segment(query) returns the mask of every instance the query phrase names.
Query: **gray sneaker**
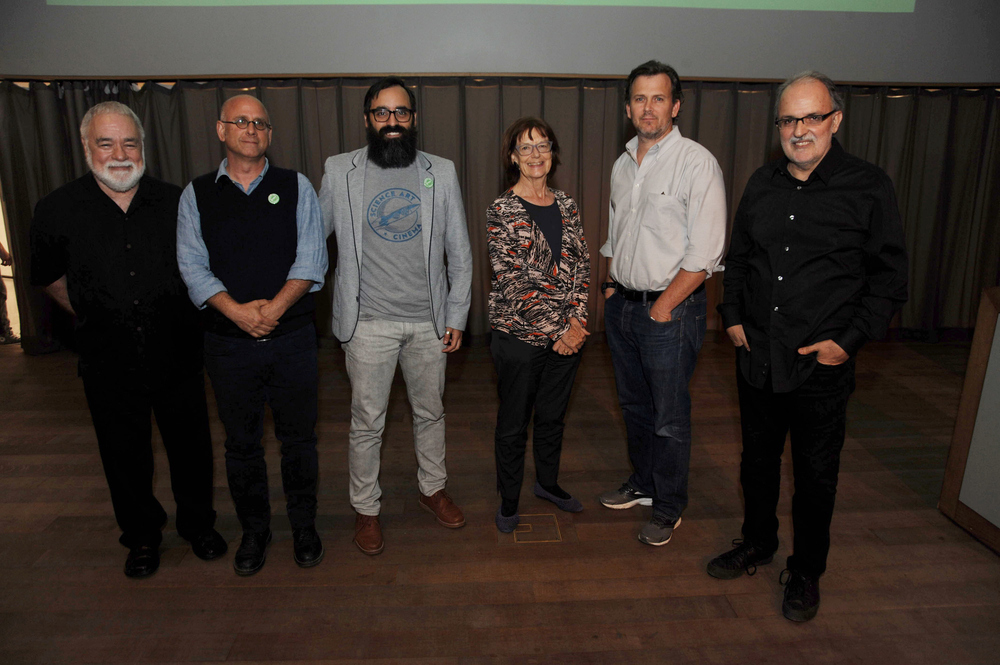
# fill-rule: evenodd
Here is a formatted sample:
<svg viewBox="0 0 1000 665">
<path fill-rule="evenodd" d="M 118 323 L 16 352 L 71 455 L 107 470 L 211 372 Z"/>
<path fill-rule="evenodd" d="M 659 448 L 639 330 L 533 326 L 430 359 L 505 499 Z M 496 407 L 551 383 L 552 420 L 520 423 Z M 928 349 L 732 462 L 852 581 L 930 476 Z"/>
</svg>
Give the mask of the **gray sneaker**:
<svg viewBox="0 0 1000 665">
<path fill-rule="evenodd" d="M 636 505 L 648 506 L 652 506 L 652 497 L 635 489 L 626 482 L 618 489 L 607 492 L 598 497 L 600 502 L 606 507 L 617 510 L 630 508 Z"/>
<path fill-rule="evenodd" d="M 638 539 L 643 543 L 654 546 L 663 546 L 670 542 L 673 531 L 682 522 L 681 518 L 677 518 L 676 522 L 670 522 L 668 518 L 664 515 L 659 513 L 655 513 L 650 521 L 643 527 L 638 535 Z"/>
</svg>

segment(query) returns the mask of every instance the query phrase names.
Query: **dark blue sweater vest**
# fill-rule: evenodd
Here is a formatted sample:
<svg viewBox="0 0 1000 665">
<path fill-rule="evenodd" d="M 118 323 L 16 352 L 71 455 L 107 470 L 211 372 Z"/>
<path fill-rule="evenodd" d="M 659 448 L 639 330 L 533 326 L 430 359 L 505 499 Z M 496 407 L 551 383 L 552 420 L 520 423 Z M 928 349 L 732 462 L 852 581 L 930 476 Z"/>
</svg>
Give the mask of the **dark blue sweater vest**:
<svg viewBox="0 0 1000 665">
<path fill-rule="evenodd" d="M 239 303 L 272 298 L 280 291 L 296 258 L 298 185 L 296 171 L 277 168 L 272 165 L 252 193 L 247 195 L 225 175 L 217 180 L 215 171 L 196 178 L 193 185 L 201 220 L 202 236 L 208 250 L 211 271 L 225 286 L 230 296 Z M 315 305 L 312 293 L 307 293 L 282 316 L 278 327 L 271 333 L 272 337 L 303 327 L 312 321 Z M 211 306 L 204 310 L 207 314 L 207 329 L 218 334 L 239 337 L 251 337 Z"/>
</svg>

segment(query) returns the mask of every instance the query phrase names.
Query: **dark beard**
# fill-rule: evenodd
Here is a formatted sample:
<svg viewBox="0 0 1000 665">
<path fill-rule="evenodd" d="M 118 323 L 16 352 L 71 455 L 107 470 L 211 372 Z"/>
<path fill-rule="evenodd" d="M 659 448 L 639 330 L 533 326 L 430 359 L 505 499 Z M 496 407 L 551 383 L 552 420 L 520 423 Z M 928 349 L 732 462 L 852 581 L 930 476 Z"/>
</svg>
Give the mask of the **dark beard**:
<svg viewBox="0 0 1000 665">
<path fill-rule="evenodd" d="M 382 169 L 408 167 L 415 161 L 417 150 L 417 130 L 413 128 L 407 128 L 399 126 L 386 126 L 377 132 L 370 124 L 366 129 L 366 133 L 368 144 L 368 158 Z M 387 139 L 384 135 L 389 131 L 400 131 L 400 138 Z"/>
</svg>

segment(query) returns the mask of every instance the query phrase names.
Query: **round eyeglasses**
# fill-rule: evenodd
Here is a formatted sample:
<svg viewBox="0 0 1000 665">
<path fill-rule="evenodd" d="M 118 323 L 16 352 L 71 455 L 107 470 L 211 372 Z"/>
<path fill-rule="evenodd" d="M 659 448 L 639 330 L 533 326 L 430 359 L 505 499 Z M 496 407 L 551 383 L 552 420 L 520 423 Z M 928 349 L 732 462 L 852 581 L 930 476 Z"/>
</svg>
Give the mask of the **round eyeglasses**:
<svg viewBox="0 0 1000 665">
<path fill-rule="evenodd" d="M 369 111 L 378 122 L 386 122 L 391 115 L 395 115 L 397 122 L 406 122 L 410 117 L 413 112 L 411 108 L 399 107 L 395 109 L 389 109 L 385 107 L 377 107 Z"/>
<path fill-rule="evenodd" d="M 515 146 L 515 150 L 522 156 L 528 156 L 532 154 L 535 149 L 541 154 L 545 154 L 551 152 L 553 143 L 550 141 L 544 141 L 536 144 L 520 144 Z"/>
<path fill-rule="evenodd" d="M 824 114 L 811 114 L 801 117 L 796 117 L 786 116 L 777 118 L 773 124 L 781 130 L 783 130 L 797 125 L 798 122 L 802 122 L 806 127 L 814 127 L 818 126 L 822 123 L 837 111 L 831 111 Z"/>
<path fill-rule="evenodd" d="M 260 119 L 250 120 L 240 117 L 232 121 L 219 120 L 226 124 L 234 124 L 240 129 L 246 129 L 251 124 L 253 124 L 256 130 L 261 131 L 271 129 L 272 126 L 267 122 Z"/>
</svg>

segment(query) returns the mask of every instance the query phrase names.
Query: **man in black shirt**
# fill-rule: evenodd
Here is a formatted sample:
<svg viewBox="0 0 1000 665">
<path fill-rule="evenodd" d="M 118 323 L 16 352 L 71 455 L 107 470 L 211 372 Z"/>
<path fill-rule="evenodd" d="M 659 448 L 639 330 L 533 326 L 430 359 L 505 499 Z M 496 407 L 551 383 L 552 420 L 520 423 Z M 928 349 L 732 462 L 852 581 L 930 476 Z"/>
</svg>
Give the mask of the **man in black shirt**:
<svg viewBox="0 0 1000 665">
<path fill-rule="evenodd" d="M 177 507 L 176 527 L 198 557 L 208 560 L 223 556 L 228 546 L 214 529 L 212 453 L 204 385 L 200 328 L 197 312 L 188 299 L 176 262 L 176 222 L 180 188 L 144 175 L 143 131 L 138 117 L 126 105 L 107 101 L 88 110 L 79 129 L 90 173 L 49 194 L 37 204 L 31 232 L 31 280 L 76 318 L 79 366 L 118 525 L 123 531 L 120 542 L 130 549 L 124 569 L 128 577 L 144 577 L 156 572 L 166 513 L 152 492 L 151 412 L 155 415 L 170 464 L 171 484 Z"/>
<path fill-rule="evenodd" d="M 780 460 L 786 436 L 790 431 L 795 487 L 792 512 L 794 536 L 793 555 L 788 557 L 783 608 L 784 617 L 798 622 L 814 618 L 819 606 L 818 577 L 825 571 L 841 450 L 844 444 L 847 400 L 854 388 L 855 356 L 864 342 L 884 336 L 891 318 L 907 298 L 907 262 L 902 227 L 891 180 L 881 169 L 844 152 L 834 136 L 842 120 L 842 98 L 826 75 L 807 71 L 783 83 L 778 90 L 776 121 L 785 157 L 756 171 L 748 182 L 735 218 L 730 248 L 726 260 L 723 301 L 718 308 L 728 335 L 736 347 L 743 444 L 741 479 L 745 500 L 743 540 L 708 564 L 709 575 L 730 580 L 771 561 L 778 546 L 776 509 L 779 495 Z"/>
</svg>

